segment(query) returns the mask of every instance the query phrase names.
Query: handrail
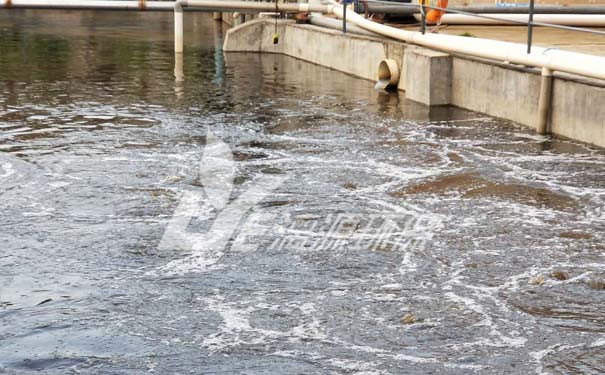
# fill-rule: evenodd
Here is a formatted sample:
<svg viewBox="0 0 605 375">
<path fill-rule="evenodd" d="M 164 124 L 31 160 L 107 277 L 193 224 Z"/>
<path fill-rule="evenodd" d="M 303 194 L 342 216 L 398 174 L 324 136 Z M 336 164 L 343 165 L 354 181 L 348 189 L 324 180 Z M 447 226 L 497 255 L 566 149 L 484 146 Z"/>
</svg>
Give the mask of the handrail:
<svg viewBox="0 0 605 375">
<path fill-rule="evenodd" d="M 578 27 L 541 22 L 537 22 L 533 20 L 534 12 L 534 0 L 530 0 L 528 17 L 530 18 L 527 22 L 491 16 L 469 12 L 457 9 L 451 9 L 435 6 L 422 4 L 402 3 L 396 3 L 378 0 L 365 0 L 366 8 L 368 3 L 374 3 L 389 4 L 390 7 L 396 8 L 401 7 L 406 8 L 418 8 L 421 15 L 421 31 L 424 35 L 426 26 L 425 15 L 425 9 L 432 9 L 441 11 L 445 13 L 449 12 L 451 13 L 464 15 L 472 17 L 493 20 L 506 23 L 517 24 L 527 26 L 527 54 L 531 53 L 533 34 L 533 26 L 547 27 L 571 31 L 589 33 L 599 35 L 605 35 L 605 31 L 595 30 L 594 29 Z M 367 9 L 363 10 L 367 13 Z"/>
<path fill-rule="evenodd" d="M 485 15 L 448 8 L 444 8 L 435 6 L 425 5 L 424 7 L 426 8 L 443 11 L 450 13 L 461 14 L 479 18 L 494 20 L 513 24 L 517 24 L 525 26 L 529 26 L 530 22 L 520 21 Z M 600 35 L 605 35 L 605 31 L 569 26 L 533 21 L 530 23 L 535 26 L 548 27 L 566 30 L 590 33 Z M 376 3 L 387 4 L 395 8 L 399 7 L 416 8 L 421 8 L 421 4 L 399 3 L 377 0 L 363 0 L 368 3 Z"/>
<path fill-rule="evenodd" d="M 605 80 L 605 57 L 591 55 L 553 49 L 540 48 L 537 52 L 526 53 L 523 44 L 478 38 L 467 38 L 460 36 L 427 33 L 423 34 L 417 32 L 404 30 L 371 21 L 355 13 L 349 17 L 350 21 L 367 30 L 389 37 L 413 44 L 450 53 L 460 54 L 532 67 L 545 68 L 551 71 L 558 71 L 596 79 Z M 331 0 L 327 0 L 335 6 L 332 11 L 338 18 L 342 18 L 342 6 Z"/>
</svg>

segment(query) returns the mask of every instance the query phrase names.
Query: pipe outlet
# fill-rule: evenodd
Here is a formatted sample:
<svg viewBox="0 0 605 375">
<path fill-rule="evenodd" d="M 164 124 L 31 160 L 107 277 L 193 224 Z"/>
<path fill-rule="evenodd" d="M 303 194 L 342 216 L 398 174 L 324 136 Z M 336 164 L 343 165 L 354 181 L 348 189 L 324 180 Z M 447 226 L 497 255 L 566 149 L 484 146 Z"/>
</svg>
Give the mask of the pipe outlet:
<svg viewBox="0 0 605 375">
<path fill-rule="evenodd" d="M 385 59 L 380 62 L 378 69 L 378 81 L 376 85 L 376 89 L 385 89 L 388 87 L 392 87 L 397 86 L 399 79 L 399 69 L 397 64 L 395 60 L 391 59 Z"/>
</svg>

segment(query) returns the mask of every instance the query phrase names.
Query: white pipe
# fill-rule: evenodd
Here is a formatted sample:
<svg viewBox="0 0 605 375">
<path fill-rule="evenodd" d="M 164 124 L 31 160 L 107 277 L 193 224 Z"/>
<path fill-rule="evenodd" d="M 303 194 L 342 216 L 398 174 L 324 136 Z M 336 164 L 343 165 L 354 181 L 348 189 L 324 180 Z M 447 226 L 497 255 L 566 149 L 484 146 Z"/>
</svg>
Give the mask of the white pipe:
<svg viewBox="0 0 605 375">
<path fill-rule="evenodd" d="M 244 11 L 248 10 L 258 12 L 264 12 L 273 11 L 293 13 L 306 13 L 313 12 L 330 13 L 335 5 L 308 4 L 306 3 L 277 3 L 277 5 L 273 2 L 258 2 L 236 1 L 208 0 L 186 0 L 186 5 L 182 6 L 197 7 L 205 9 L 225 9 L 237 11 Z"/>
<path fill-rule="evenodd" d="M 174 70 L 175 80 L 176 82 L 180 82 L 184 81 L 183 59 L 183 54 L 181 53 L 176 53 L 175 56 L 175 66 Z"/>
<path fill-rule="evenodd" d="M 536 128 L 537 134 L 547 134 L 548 130 L 548 124 L 551 110 L 552 96 L 553 78 L 552 71 L 546 68 L 542 68 L 541 85 L 539 98 L 538 113 L 538 122 Z"/>
<path fill-rule="evenodd" d="M 309 15 L 309 22 L 313 25 L 324 27 L 336 30 L 342 30 L 342 22 L 334 18 L 329 18 L 317 13 Z M 356 34 L 375 37 L 380 37 L 380 35 L 371 32 L 352 24 L 347 23 L 347 32 L 352 32 L 350 33 Z"/>
<path fill-rule="evenodd" d="M 441 24 L 458 25 L 506 25 L 517 24 L 520 22 L 529 22 L 529 14 L 477 14 L 477 16 L 492 17 L 501 19 L 501 20 L 482 18 L 469 15 L 459 14 L 444 14 L 441 19 Z M 578 26 L 605 27 L 605 15 L 571 14 L 534 14 L 533 18 L 534 22 L 548 23 L 565 26 Z M 421 14 L 414 14 L 415 20 L 421 21 Z"/>
<path fill-rule="evenodd" d="M 257 2 L 235 1 L 207 0 L 179 0 L 175 2 L 161 1 L 115 0 L 0 0 L 0 7 L 11 8 L 50 9 L 78 9 L 121 10 L 157 10 L 172 11 L 176 3 L 180 3 L 181 7 L 186 8 L 202 8 L 199 10 L 207 10 L 254 11 L 252 12 L 273 11 L 277 10 L 274 2 Z M 295 13 L 306 13 L 311 12 L 330 13 L 334 5 L 283 3 L 278 3 L 277 8 L 278 12 Z"/>
<path fill-rule="evenodd" d="M 178 1 L 174 3 L 174 46 L 176 54 L 183 53 L 184 48 L 183 35 L 184 34 L 183 27 L 183 14 L 182 1 Z"/>
<path fill-rule="evenodd" d="M 174 9 L 174 2 L 156 1 L 137 1 L 127 0 L 123 1 L 119 0 L 12 0 L 8 1 L 6 0 L 1 3 L 0 7 L 13 8 L 46 9 L 89 9 L 112 10 L 159 10 L 170 11 Z"/>
<path fill-rule="evenodd" d="M 549 48 L 534 47 L 531 54 L 526 54 L 526 45 L 486 39 L 429 33 L 423 34 L 417 32 L 403 30 L 380 24 L 366 19 L 362 16 L 349 11 L 347 19 L 351 22 L 367 30 L 399 40 L 433 49 L 456 54 L 461 54 L 476 57 L 528 66 L 543 68 L 593 78 L 605 80 L 605 57 L 577 53 Z M 338 18 L 342 18 L 342 7 L 332 0 L 328 0 L 334 4 L 333 12 Z"/>
<path fill-rule="evenodd" d="M 353 12 L 349 12 L 349 21 L 369 31 L 402 41 L 446 52 L 541 68 L 605 80 L 605 58 L 596 56 L 546 48 L 533 47 L 531 54 L 527 54 L 525 45 L 485 39 L 428 33 L 424 34 L 399 29 L 373 22 Z M 165 10 L 169 7 L 173 7 L 175 14 L 175 53 L 183 53 L 182 7 L 199 7 L 211 10 L 249 10 L 257 12 L 268 11 L 275 11 L 275 3 L 210 0 L 179 0 L 174 3 L 154 1 L 145 2 L 145 9 Z M 33 8 L 92 9 L 119 9 L 128 10 L 141 9 L 140 1 L 82 0 L 4 0 L 4 6 L 18 8 L 24 7 Z M 293 3 L 277 3 L 277 11 L 282 12 L 310 12 L 333 13 L 339 18 L 343 18 L 343 8 L 333 0 L 328 0 L 332 5 Z"/>
</svg>

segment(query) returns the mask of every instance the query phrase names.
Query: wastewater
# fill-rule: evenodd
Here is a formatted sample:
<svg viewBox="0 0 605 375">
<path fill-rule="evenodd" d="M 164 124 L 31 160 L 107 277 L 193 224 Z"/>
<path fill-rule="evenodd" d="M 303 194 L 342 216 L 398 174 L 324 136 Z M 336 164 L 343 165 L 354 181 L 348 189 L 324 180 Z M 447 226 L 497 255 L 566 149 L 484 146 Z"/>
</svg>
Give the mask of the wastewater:
<svg viewBox="0 0 605 375">
<path fill-rule="evenodd" d="M 470 374 L 596 374 L 605 372 L 605 212 L 605 153 L 600 149 L 563 139 L 541 136 L 513 123 L 452 107 L 428 107 L 406 100 L 403 93 L 376 91 L 372 83 L 285 56 L 222 53 L 226 28 L 206 15 L 185 14 L 186 42 L 182 59 L 174 59 L 171 13 L 2 10 L 0 14 L 0 373 L 13 374 Z"/>
</svg>

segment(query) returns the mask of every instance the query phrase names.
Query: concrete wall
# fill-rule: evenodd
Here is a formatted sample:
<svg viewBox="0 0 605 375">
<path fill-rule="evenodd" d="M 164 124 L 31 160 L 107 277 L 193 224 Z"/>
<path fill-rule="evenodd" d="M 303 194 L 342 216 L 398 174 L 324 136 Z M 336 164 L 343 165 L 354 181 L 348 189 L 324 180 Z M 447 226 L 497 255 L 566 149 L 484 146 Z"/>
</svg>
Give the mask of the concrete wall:
<svg viewBox="0 0 605 375">
<path fill-rule="evenodd" d="M 537 112 L 541 78 L 539 74 L 521 70 L 511 67 L 506 67 L 458 58 L 453 58 L 451 104 L 476 111 L 511 120 L 534 128 L 537 121 Z"/>
<path fill-rule="evenodd" d="M 377 80 L 377 69 L 381 60 L 388 57 L 400 62 L 403 60 L 405 45 L 401 43 L 358 35 L 348 34 L 344 38 L 342 32 L 310 25 L 298 25 L 288 20 L 278 20 L 277 31 L 279 35 L 279 44 L 273 44 L 272 37 L 275 31 L 275 25 L 273 20 L 262 20 L 258 19 L 235 27 L 228 31 L 224 46 L 224 52 L 254 52 L 277 53 L 283 54 L 350 74 L 357 77 L 373 81 Z"/>
<path fill-rule="evenodd" d="M 538 70 L 450 55 L 390 40 L 349 34 L 310 25 L 298 25 L 290 21 L 279 20 L 277 28 L 279 44 L 272 43 L 275 25 L 273 20 L 258 19 L 233 28 L 228 31 L 224 46 L 225 52 L 258 52 L 283 54 L 350 74 L 360 78 L 376 81 L 379 62 L 385 58 L 394 59 L 399 66 L 401 74 L 398 89 L 405 91 L 407 98 L 429 105 L 441 105 L 448 104 L 502 118 L 535 128 L 538 120 L 538 100 L 541 78 Z M 553 84 L 553 97 L 549 128 L 555 134 L 605 148 L 605 89 L 601 83 L 556 75 Z"/>
<path fill-rule="evenodd" d="M 605 147 L 605 88 L 592 85 L 588 83 L 582 83 L 560 78 L 555 78 L 553 85 L 553 109 L 551 115 L 550 127 L 552 132 L 562 136 Z"/>
</svg>

